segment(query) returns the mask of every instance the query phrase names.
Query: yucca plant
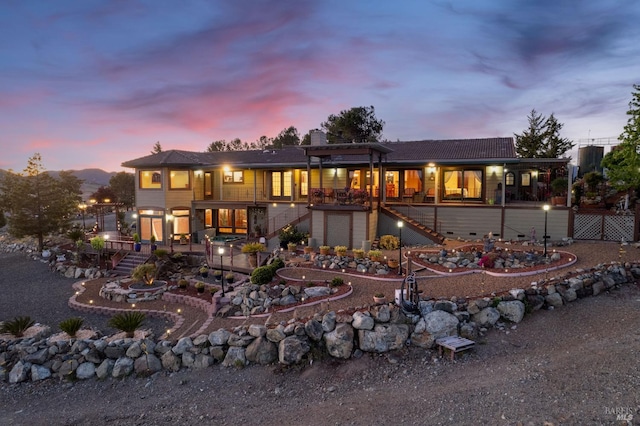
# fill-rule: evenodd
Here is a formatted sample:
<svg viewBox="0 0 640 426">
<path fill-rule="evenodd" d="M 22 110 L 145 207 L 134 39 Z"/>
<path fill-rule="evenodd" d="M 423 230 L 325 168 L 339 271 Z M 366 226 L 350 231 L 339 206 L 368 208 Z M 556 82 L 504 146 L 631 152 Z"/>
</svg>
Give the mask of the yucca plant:
<svg viewBox="0 0 640 426">
<path fill-rule="evenodd" d="M 11 320 L 4 322 L 0 328 L 0 333 L 7 333 L 11 334 L 16 337 L 22 337 L 25 331 L 35 323 L 30 317 L 26 316 L 24 317 L 17 317 Z"/>
<path fill-rule="evenodd" d="M 119 330 L 125 332 L 127 337 L 133 337 L 136 330 L 141 326 L 144 321 L 146 317 L 144 313 L 136 311 L 130 311 L 114 315 L 108 322 L 108 325 Z"/>
<path fill-rule="evenodd" d="M 62 331 L 66 333 L 71 337 L 76 337 L 76 333 L 79 331 L 83 324 L 84 319 L 79 317 L 74 317 L 64 320 L 59 323 L 59 327 Z"/>
</svg>

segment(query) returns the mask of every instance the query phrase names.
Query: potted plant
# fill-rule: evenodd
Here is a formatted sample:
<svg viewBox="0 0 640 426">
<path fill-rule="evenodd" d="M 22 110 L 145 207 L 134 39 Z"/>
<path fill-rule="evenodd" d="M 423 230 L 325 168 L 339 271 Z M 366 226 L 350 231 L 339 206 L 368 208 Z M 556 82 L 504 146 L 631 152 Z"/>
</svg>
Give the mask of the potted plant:
<svg viewBox="0 0 640 426">
<path fill-rule="evenodd" d="M 195 287 L 198 293 L 204 293 L 205 287 L 205 286 L 204 282 L 200 281 L 198 281 L 197 283 L 196 281 Z"/>
<path fill-rule="evenodd" d="M 324 193 L 322 189 L 320 188 L 315 188 L 311 190 L 311 195 L 315 203 L 321 203 L 323 199 L 324 195 Z"/>
<path fill-rule="evenodd" d="M 181 245 L 186 245 L 188 241 L 187 238 L 186 233 L 185 235 L 184 233 L 180 235 L 180 237 L 179 241 Z"/>
<path fill-rule="evenodd" d="M 235 280 L 235 274 L 231 272 L 230 272 L 225 275 L 226 282 L 229 284 L 232 284 Z"/>
<path fill-rule="evenodd" d="M 151 235 L 150 240 L 150 244 L 151 252 L 153 253 L 157 248 L 156 241 L 156 237 L 153 235 Z"/>
<path fill-rule="evenodd" d="M 287 248 L 289 252 L 293 254 L 294 253 L 297 251 L 297 244 L 292 242 L 290 242 L 287 244 Z"/>
<path fill-rule="evenodd" d="M 397 259 L 393 258 L 389 258 L 387 261 L 387 263 L 388 267 L 393 269 L 397 268 L 399 264 Z"/>
<path fill-rule="evenodd" d="M 367 254 L 371 261 L 378 262 L 382 260 L 382 252 L 379 250 L 370 250 Z"/>
<path fill-rule="evenodd" d="M 567 178 L 559 177 L 551 181 L 551 186 L 554 196 L 552 199 L 552 205 L 566 205 L 566 194 L 568 186 L 568 182 Z"/>
<path fill-rule="evenodd" d="M 199 271 L 201 275 L 203 278 L 207 278 L 209 273 L 209 269 L 207 265 L 204 265 L 200 267 Z"/>
<path fill-rule="evenodd" d="M 216 282 L 220 282 L 222 278 L 222 272 L 221 270 L 218 270 L 214 271 L 214 278 Z"/>
<path fill-rule="evenodd" d="M 385 303 L 385 296 L 383 293 L 379 292 L 376 292 L 373 297 L 374 303 L 379 304 Z"/>
<path fill-rule="evenodd" d="M 140 252 L 141 250 L 141 241 L 140 237 L 138 233 L 134 233 L 133 236 L 134 245 L 134 249 L 136 252 Z"/>
<path fill-rule="evenodd" d="M 352 252 L 355 259 L 364 259 L 365 251 L 362 249 L 353 249 Z"/>
<path fill-rule="evenodd" d="M 338 256 L 345 256 L 347 251 L 347 247 L 345 246 L 338 245 L 334 247 L 334 250 Z"/>
<path fill-rule="evenodd" d="M 178 282 L 178 287 L 181 291 L 185 291 L 186 290 L 188 286 L 188 282 L 185 278 L 181 278 Z"/>
<path fill-rule="evenodd" d="M 219 288 L 215 286 L 210 286 L 209 288 L 209 292 L 210 292 L 212 296 L 219 291 Z"/>
<path fill-rule="evenodd" d="M 243 245 L 241 249 L 241 252 L 246 254 L 248 260 L 251 267 L 255 268 L 257 265 L 257 253 L 265 250 L 265 246 L 261 243 L 254 242 L 250 242 Z"/>
<path fill-rule="evenodd" d="M 330 246 L 323 245 L 319 247 L 320 253 L 322 255 L 328 255 L 330 250 Z"/>
</svg>

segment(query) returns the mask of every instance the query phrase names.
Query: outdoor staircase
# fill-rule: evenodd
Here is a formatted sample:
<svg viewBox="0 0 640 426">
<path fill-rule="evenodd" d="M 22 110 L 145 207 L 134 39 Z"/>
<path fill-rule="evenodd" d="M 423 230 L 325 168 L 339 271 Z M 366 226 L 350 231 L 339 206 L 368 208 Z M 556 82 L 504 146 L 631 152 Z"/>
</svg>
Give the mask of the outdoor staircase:
<svg viewBox="0 0 640 426">
<path fill-rule="evenodd" d="M 388 206 L 385 206 L 380 210 L 384 213 L 396 219 L 400 219 L 408 226 L 418 233 L 426 237 L 432 241 L 438 244 L 443 244 L 445 240 L 445 236 L 430 228 L 411 217 L 408 216 Z"/>
<path fill-rule="evenodd" d="M 132 272 L 135 267 L 141 264 L 146 262 L 150 255 L 137 252 L 124 252 L 125 254 L 123 258 L 119 261 L 112 271 L 115 274 L 119 276 L 129 276 Z"/>
</svg>

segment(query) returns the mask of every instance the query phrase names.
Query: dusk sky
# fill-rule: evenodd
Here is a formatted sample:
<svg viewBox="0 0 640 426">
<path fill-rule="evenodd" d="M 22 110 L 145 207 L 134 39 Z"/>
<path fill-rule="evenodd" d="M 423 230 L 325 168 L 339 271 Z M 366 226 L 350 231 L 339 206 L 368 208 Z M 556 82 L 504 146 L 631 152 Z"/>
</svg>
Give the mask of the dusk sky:
<svg viewBox="0 0 640 426">
<path fill-rule="evenodd" d="M 527 116 L 533 108 L 547 117 L 552 112 L 564 127 L 561 135 L 585 146 L 588 139 L 615 138 L 622 133 L 634 84 L 640 84 L 640 3 L 636 0 L 546 0 L 374 1 L 274 0 L 270 1 L 62 0 L 4 0 L 0 4 L 0 169 L 24 170 L 28 158 L 38 151 L 47 170 L 95 168 L 121 172 L 120 163 L 149 154 L 157 140 L 164 149 L 204 151 L 212 141 L 239 138 L 250 143 L 263 135 L 272 137 L 293 124 L 302 136 L 332 115 L 353 107 L 374 105 L 377 117 L 385 121 L 383 139 L 406 140 L 503 137 L 522 132 L 528 126 Z"/>
</svg>

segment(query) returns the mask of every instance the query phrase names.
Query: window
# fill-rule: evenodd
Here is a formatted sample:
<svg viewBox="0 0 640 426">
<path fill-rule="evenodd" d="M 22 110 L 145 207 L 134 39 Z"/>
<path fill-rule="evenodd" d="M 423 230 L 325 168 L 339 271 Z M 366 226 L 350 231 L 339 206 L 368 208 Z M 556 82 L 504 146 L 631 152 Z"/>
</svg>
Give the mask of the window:
<svg viewBox="0 0 640 426">
<path fill-rule="evenodd" d="M 159 170 L 140 170 L 139 173 L 139 185 L 141 189 L 162 189 L 162 172 Z"/>
<path fill-rule="evenodd" d="M 273 198 L 282 197 L 291 197 L 292 193 L 292 182 L 293 174 L 290 170 L 285 172 L 271 172 L 271 194 Z"/>
<path fill-rule="evenodd" d="M 226 169 L 223 173 L 223 181 L 225 184 L 232 183 L 244 183 L 243 172 L 242 170 L 238 171 L 226 171 Z"/>
<path fill-rule="evenodd" d="M 478 170 L 449 170 L 444 172 L 444 189 L 443 200 L 477 199 L 481 199 L 482 195 L 482 171 Z"/>
<path fill-rule="evenodd" d="M 422 192 L 422 170 L 404 170 L 404 189 L 413 189 L 417 192 Z"/>
<path fill-rule="evenodd" d="M 187 235 L 190 234 L 190 228 L 189 224 L 190 220 L 190 211 L 186 209 L 176 209 L 172 211 L 173 219 L 173 230 L 174 238 L 179 238 L 183 234 Z"/>
<path fill-rule="evenodd" d="M 300 174 L 300 195 L 303 196 L 307 196 L 308 194 L 308 190 L 309 186 L 308 182 L 308 172 L 306 171 L 301 171 Z"/>
<path fill-rule="evenodd" d="M 171 170 L 170 173 L 169 185 L 170 189 L 190 189 L 190 172 L 185 170 Z"/>
<path fill-rule="evenodd" d="M 505 184 L 508 186 L 513 186 L 515 183 L 515 176 L 513 172 L 507 172 L 505 176 Z"/>
<path fill-rule="evenodd" d="M 521 178 L 521 184 L 523 187 L 527 187 L 530 186 L 531 182 L 530 184 L 531 177 L 530 173 L 522 173 Z"/>
<path fill-rule="evenodd" d="M 247 214 L 245 209 L 218 209 L 218 233 L 246 233 L 247 229 Z"/>
</svg>

